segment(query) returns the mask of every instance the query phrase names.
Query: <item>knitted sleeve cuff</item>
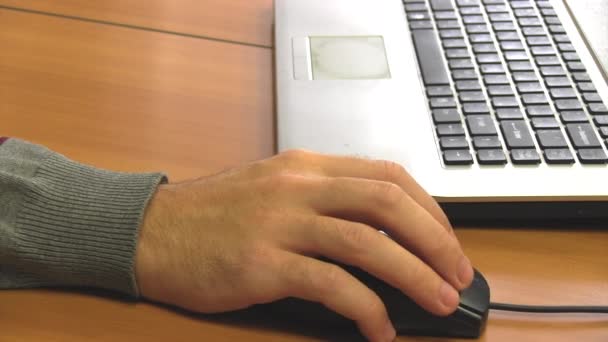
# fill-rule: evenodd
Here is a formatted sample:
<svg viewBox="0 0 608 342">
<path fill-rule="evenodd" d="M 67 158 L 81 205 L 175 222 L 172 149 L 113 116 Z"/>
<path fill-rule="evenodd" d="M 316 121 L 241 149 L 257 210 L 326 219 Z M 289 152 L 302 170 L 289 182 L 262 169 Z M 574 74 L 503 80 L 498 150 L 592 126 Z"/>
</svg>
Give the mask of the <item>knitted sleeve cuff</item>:
<svg viewBox="0 0 608 342">
<path fill-rule="evenodd" d="M 121 173 L 101 170 L 72 161 L 48 150 L 32 177 L 18 180 L 21 195 L 19 207 L 15 217 L 12 245 L 14 279 L 22 287 L 45 286 L 82 286 L 103 288 L 138 296 L 138 290 L 134 274 L 134 259 L 139 226 L 142 222 L 145 209 L 158 185 L 167 180 L 161 173 L 141 174 Z"/>
</svg>

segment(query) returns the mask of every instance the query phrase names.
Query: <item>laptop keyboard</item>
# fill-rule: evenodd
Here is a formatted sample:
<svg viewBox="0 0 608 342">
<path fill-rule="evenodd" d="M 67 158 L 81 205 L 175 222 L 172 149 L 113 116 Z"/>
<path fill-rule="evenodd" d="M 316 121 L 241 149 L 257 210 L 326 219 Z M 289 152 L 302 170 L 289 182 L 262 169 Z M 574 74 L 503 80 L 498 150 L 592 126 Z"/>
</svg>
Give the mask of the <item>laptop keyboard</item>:
<svg viewBox="0 0 608 342">
<path fill-rule="evenodd" d="M 549 0 L 403 0 L 438 141 L 445 165 L 503 165 L 509 163 L 518 165 L 559 164 L 607 164 L 608 160 L 605 147 L 608 141 L 608 112 Z"/>
</svg>

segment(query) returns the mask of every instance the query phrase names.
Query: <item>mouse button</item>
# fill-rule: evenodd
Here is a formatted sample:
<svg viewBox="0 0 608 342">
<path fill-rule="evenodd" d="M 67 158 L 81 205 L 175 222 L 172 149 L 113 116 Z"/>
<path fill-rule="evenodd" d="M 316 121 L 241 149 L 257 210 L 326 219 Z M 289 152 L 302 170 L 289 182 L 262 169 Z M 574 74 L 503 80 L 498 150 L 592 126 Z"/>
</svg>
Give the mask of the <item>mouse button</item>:
<svg viewBox="0 0 608 342">
<path fill-rule="evenodd" d="M 477 313 L 483 315 L 489 310 L 490 290 L 487 282 L 480 272 L 475 270 L 474 278 L 471 286 L 460 292 L 460 306 Z"/>
</svg>

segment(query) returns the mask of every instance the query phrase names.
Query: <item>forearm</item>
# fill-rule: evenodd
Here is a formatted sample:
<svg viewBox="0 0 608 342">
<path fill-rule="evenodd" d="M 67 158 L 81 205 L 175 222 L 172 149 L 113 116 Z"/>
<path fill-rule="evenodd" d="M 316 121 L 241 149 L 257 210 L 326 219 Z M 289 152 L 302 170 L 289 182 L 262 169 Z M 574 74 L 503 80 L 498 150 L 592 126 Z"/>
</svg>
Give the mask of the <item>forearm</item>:
<svg viewBox="0 0 608 342">
<path fill-rule="evenodd" d="M 129 174 L 101 170 L 72 161 L 43 147 L 11 138 L 0 146 L 0 288 L 36 287 L 41 286 L 89 286 L 110 289 L 137 296 L 138 292 L 134 274 L 134 260 L 138 231 L 148 202 L 158 186 L 164 179 L 163 174 Z"/>
</svg>

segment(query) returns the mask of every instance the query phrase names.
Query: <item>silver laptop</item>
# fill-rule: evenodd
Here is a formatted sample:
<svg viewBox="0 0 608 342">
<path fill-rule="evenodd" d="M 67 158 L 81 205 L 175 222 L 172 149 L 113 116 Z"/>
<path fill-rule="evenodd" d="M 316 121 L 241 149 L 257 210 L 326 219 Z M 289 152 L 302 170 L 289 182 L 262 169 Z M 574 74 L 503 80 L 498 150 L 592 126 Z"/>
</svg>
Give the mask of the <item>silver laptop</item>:
<svg viewBox="0 0 608 342">
<path fill-rule="evenodd" d="M 438 200 L 452 219 L 591 219 L 608 218 L 608 110 L 608 85 L 565 4 L 558 0 L 275 0 L 275 27 L 278 139 L 278 150 L 301 148 L 325 153 L 391 160 L 402 164 L 428 192 Z"/>
</svg>

